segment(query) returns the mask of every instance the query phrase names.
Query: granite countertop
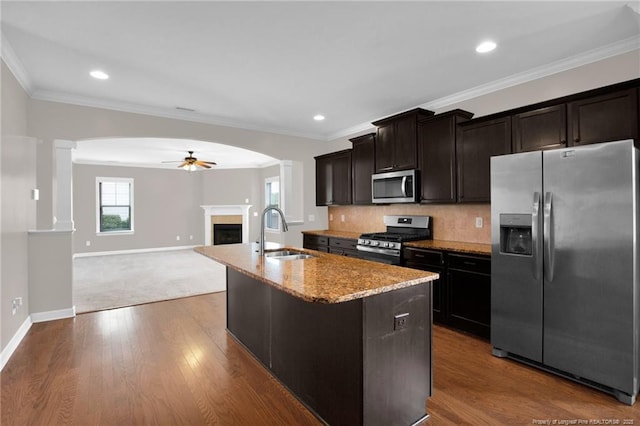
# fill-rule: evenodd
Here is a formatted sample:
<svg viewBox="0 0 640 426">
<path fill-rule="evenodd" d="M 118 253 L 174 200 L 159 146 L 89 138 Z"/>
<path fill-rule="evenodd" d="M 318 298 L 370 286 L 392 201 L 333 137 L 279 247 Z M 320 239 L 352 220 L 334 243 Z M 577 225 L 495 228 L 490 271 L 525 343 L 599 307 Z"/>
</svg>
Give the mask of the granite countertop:
<svg viewBox="0 0 640 426">
<path fill-rule="evenodd" d="M 415 241 L 404 243 L 405 246 L 418 248 L 444 250 L 453 252 L 457 252 L 469 254 L 487 255 L 491 256 L 491 244 L 475 243 L 462 242 L 439 240 L 421 240 L 419 241 Z"/>
<path fill-rule="evenodd" d="M 437 273 L 411 269 L 311 250 L 288 247 L 283 248 L 310 253 L 316 257 L 309 259 L 284 261 L 258 256 L 256 243 L 196 247 L 194 250 L 229 267 L 308 302 L 327 303 L 339 303 L 366 297 L 435 280 L 439 278 Z"/>
<path fill-rule="evenodd" d="M 303 234 L 332 237 L 337 238 L 341 238 L 352 239 L 357 240 L 362 233 L 345 231 L 329 230 L 311 230 L 309 231 L 302 231 Z"/>
</svg>

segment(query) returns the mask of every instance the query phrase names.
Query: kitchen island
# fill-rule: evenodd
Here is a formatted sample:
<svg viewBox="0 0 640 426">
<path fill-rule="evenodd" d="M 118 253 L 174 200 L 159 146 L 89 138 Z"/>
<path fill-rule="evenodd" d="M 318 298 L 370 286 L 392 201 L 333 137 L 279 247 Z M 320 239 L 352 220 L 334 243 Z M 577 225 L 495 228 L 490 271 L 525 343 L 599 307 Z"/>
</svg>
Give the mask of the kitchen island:
<svg viewBox="0 0 640 426">
<path fill-rule="evenodd" d="M 227 330 L 241 343 L 301 401 L 323 421 L 332 425 L 409 425 L 426 418 L 426 400 L 431 394 L 431 281 L 438 278 L 436 274 L 308 250 L 303 251 L 314 256 L 307 259 L 285 260 L 259 255 L 254 243 L 199 247 L 196 251 L 227 266 Z"/>
</svg>

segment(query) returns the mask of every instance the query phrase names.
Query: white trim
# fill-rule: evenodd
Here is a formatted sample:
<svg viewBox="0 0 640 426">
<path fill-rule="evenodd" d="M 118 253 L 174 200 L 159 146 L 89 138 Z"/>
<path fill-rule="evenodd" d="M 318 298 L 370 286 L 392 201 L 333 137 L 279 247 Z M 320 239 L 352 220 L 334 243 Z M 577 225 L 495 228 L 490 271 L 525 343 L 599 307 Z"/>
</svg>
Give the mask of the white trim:
<svg viewBox="0 0 640 426">
<path fill-rule="evenodd" d="M 132 254 L 145 253 L 156 252 L 173 251 L 191 249 L 199 246 L 196 245 L 192 245 L 188 246 L 176 246 L 153 248 L 140 249 L 118 250 L 111 251 L 93 252 L 89 252 L 77 253 L 73 254 L 73 258 L 93 257 L 98 256 L 116 255 L 125 254 Z"/>
<path fill-rule="evenodd" d="M 28 316 L 19 328 L 5 347 L 0 354 L 0 372 L 2 370 L 17 348 L 29 330 L 32 324 L 31 316 Z"/>
<path fill-rule="evenodd" d="M 49 233 L 71 233 L 75 232 L 75 229 L 70 230 L 58 229 L 37 229 L 35 230 L 28 230 L 29 235 L 30 234 Z"/>
<path fill-rule="evenodd" d="M 0 32 L 1 42 L 1 55 L 3 60 L 18 82 L 30 97 L 33 95 L 33 86 L 30 80 L 23 63 L 18 57 L 3 32 Z"/>
<path fill-rule="evenodd" d="M 218 215 L 242 215 L 242 243 L 249 243 L 249 209 L 253 206 L 249 204 L 245 205 L 201 205 L 200 207 L 204 209 L 204 226 L 205 230 L 204 241 L 206 246 L 213 244 L 212 239 L 212 231 L 211 216 Z"/>
<path fill-rule="evenodd" d="M 96 211 L 96 235 L 100 236 L 107 235 L 133 235 L 135 230 L 134 223 L 134 178 L 118 177 L 96 177 L 95 189 Z M 129 202 L 130 212 L 130 230 L 114 231 L 100 231 L 100 182 L 120 182 L 129 183 L 129 192 L 130 198 Z"/>
<path fill-rule="evenodd" d="M 49 321 L 61 319 L 72 318 L 76 316 L 75 305 L 71 308 L 33 313 L 31 315 L 31 321 L 34 323 L 44 322 Z"/>
<path fill-rule="evenodd" d="M 280 209 L 282 203 L 281 202 L 281 194 L 282 186 L 280 182 L 280 175 L 276 176 L 273 176 L 265 178 L 264 183 L 264 206 L 266 209 L 270 204 L 268 203 L 267 184 L 277 182 L 278 184 L 278 201 L 277 205 Z M 277 234 L 281 234 L 281 228 L 280 221 L 277 221 L 277 227 L 273 228 L 269 227 L 265 219 L 264 224 L 265 228 L 265 232 Z"/>
<path fill-rule="evenodd" d="M 432 110 L 442 109 L 455 104 L 517 85 L 522 84 L 565 71 L 636 50 L 640 49 L 640 38 L 634 36 L 627 39 L 569 57 L 520 73 L 466 90 L 415 106 Z M 330 141 L 373 128 L 370 123 L 362 123 L 329 135 L 326 139 Z"/>
</svg>

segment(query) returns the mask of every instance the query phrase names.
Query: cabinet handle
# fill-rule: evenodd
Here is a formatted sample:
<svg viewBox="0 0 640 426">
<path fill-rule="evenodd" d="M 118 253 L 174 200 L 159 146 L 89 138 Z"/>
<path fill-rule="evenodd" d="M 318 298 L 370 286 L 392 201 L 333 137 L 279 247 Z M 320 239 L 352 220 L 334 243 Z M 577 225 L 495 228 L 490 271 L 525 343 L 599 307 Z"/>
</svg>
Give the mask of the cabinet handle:
<svg viewBox="0 0 640 426">
<path fill-rule="evenodd" d="M 414 256 L 419 258 L 423 258 L 426 257 L 422 254 L 415 253 Z"/>
<path fill-rule="evenodd" d="M 466 265 L 472 266 L 476 266 L 477 264 L 476 262 L 470 261 L 464 261 L 462 262 Z"/>
</svg>

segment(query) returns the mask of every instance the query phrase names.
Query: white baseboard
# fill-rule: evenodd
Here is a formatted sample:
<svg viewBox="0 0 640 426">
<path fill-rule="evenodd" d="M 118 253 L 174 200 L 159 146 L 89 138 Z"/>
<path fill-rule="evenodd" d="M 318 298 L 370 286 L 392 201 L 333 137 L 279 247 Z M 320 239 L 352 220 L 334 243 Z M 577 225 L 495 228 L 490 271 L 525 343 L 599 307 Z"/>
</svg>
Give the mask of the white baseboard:
<svg viewBox="0 0 640 426">
<path fill-rule="evenodd" d="M 35 323 L 55 320 L 75 317 L 75 305 L 72 308 L 34 313 L 31 314 L 31 322 Z"/>
<path fill-rule="evenodd" d="M 179 250 L 192 249 L 199 246 L 197 245 L 192 245 L 188 246 L 175 246 L 154 248 L 138 249 L 122 250 L 108 251 L 96 252 L 74 253 L 73 258 L 89 257 L 98 256 L 112 255 L 129 254 L 133 254 L 155 252 L 172 251 Z"/>
<path fill-rule="evenodd" d="M 28 316 L 5 347 L 0 354 L 0 372 L 2 370 L 19 345 L 22 340 L 26 335 L 32 324 L 31 316 Z"/>
</svg>

